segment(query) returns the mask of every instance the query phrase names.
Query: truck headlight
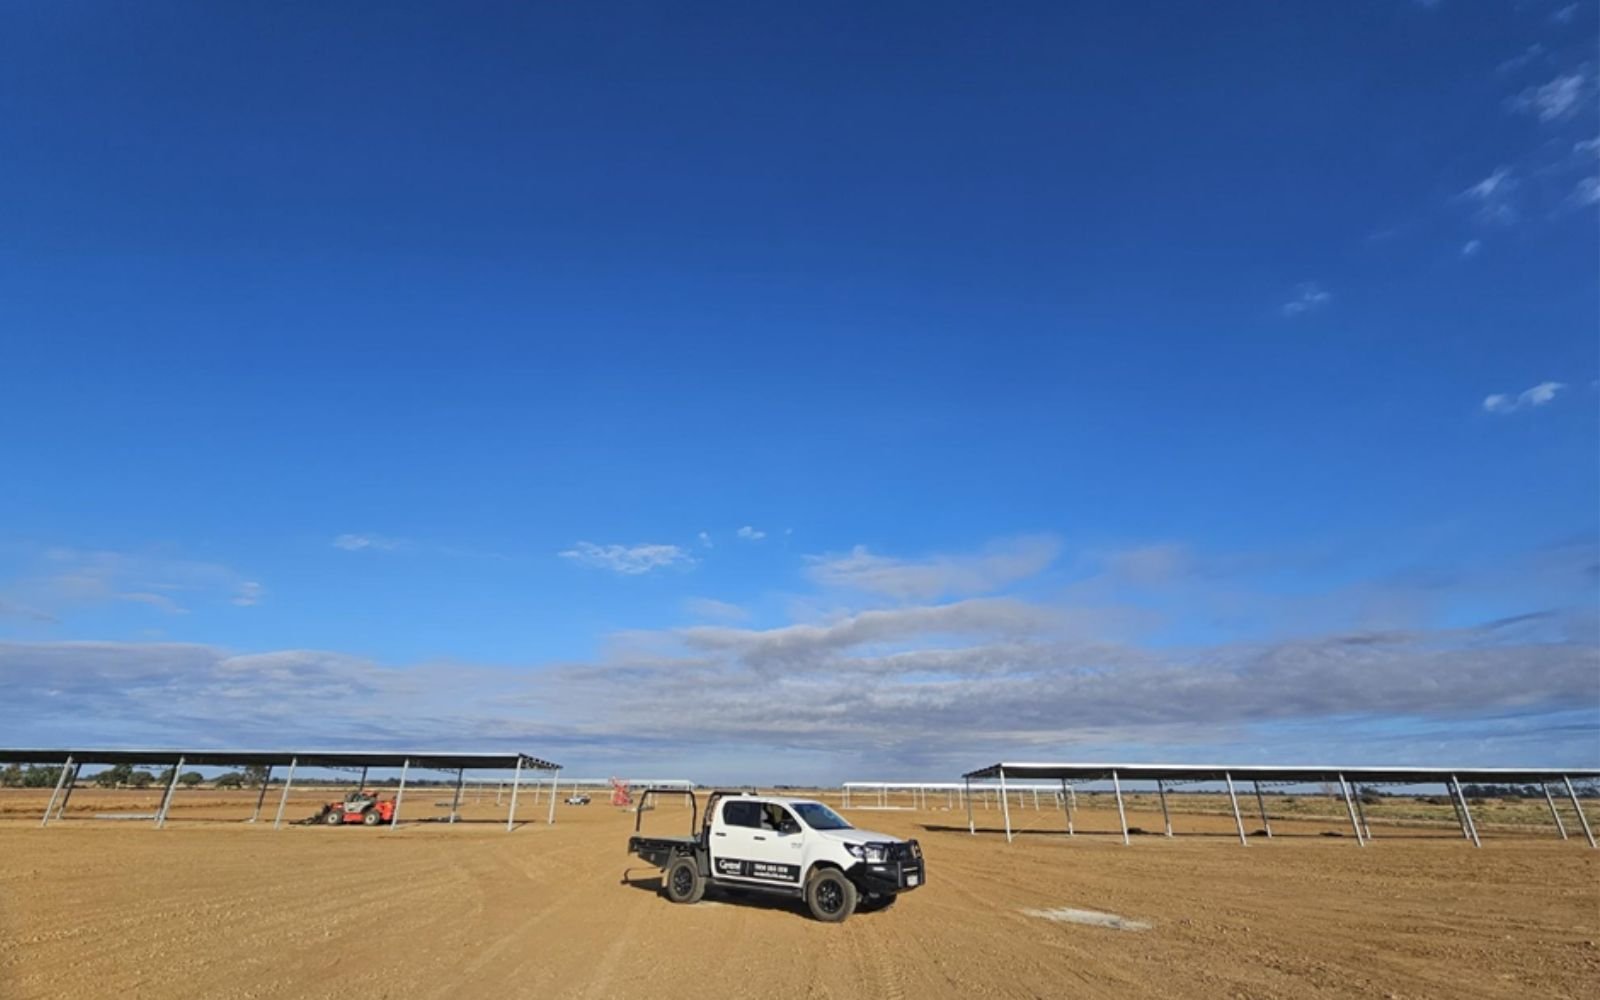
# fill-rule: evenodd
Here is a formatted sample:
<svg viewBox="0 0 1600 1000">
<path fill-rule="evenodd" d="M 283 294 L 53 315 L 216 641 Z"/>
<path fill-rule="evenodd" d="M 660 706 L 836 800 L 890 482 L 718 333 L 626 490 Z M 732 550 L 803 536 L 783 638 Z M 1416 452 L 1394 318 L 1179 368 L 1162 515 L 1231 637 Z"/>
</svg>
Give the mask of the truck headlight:
<svg viewBox="0 0 1600 1000">
<path fill-rule="evenodd" d="M 847 851 L 854 857 L 869 863 L 880 864 L 888 861 L 888 849 L 887 845 L 873 843 L 864 845 L 846 844 Z"/>
</svg>

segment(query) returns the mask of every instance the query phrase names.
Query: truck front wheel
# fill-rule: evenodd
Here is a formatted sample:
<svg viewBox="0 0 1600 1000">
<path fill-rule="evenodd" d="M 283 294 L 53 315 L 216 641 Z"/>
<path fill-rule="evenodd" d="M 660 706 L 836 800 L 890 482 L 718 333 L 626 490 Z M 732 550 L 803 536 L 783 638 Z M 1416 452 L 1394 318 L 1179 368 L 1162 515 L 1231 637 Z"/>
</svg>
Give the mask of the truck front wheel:
<svg viewBox="0 0 1600 1000">
<path fill-rule="evenodd" d="M 706 886 L 695 859 L 687 856 L 680 856 L 673 861 L 666 871 L 664 879 L 665 893 L 671 902 L 687 904 L 696 903 L 703 898 Z"/>
<path fill-rule="evenodd" d="M 858 900 L 858 891 L 852 882 L 838 869 L 816 869 L 807 880 L 805 898 L 812 915 L 821 922 L 841 922 L 854 913 Z"/>
</svg>

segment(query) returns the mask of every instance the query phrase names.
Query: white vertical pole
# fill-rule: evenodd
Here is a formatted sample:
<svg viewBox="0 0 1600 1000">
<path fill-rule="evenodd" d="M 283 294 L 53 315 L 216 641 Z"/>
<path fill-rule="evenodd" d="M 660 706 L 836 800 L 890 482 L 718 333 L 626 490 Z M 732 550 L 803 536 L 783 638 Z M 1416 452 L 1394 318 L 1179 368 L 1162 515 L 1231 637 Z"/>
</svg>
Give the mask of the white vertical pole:
<svg viewBox="0 0 1600 1000">
<path fill-rule="evenodd" d="M 1563 780 L 1591 849 L 1596 847 L 1596 841 L 1586 816 L 1582 808 L 1580 801 L 1568 776 L 1563 776 Z"/>
<path fill-rule="evenodd" d="M 511 787 L 511 794 L 507 825 L 508 832 L 514 829 L 515 816 L 522 764 L 522 758 L 519 754 L 516 764 L 514 778 Z"/>
<path fill-rule="evenodd" d="M 163 828 L 174 795 L 178 777 L 185 760 L 181 755 L 174 765 L 168 787 L 157 815 L 156 828 Z"/>
<path fill-rule="evenodd" d="M 1121 827 L 1124 845 L 1128 846 L 1131 842 L 1125 811 L 1118 772 L 1114 770 L 1111 772 L 1119 817 L 1119 823 Z"/>
<path fill-rule="evenodd" d="M 1260 816 L 1262 820 L 1266 836 L 1269 840 L 1273 837 L 1267 810 L 1259 781 L 1253 781 L 1255 796 L 1257 799 Z"/>
<path fill-rule="evenodd" d="M 1243 846 L 1249 846 L 1247 836 L 1244 828 L 1234 785 L 1231 778 L 1231 772 L 1225 772 L 1225 779 L 1228 790 L 1239 837 Z"/>
<path fill-rule="evenodd" d="M 1547 783 L 1541 783 L 1541 787 L 1543 791 L 1553 819 L 1556 825 L 1560 838 L 1564 840 L 1568 839 L 1563 822 L 1554 803 L 1553 798 Z"/>
<path fill-rule="evenodd" d="M 1065 780 L 1064 777 L 1060 779 L 1061 795 L 1061 802 L 1064 813 L 1066 817 L 1066 826 L 1069 837 L 1074 835 L 1072 813 Z"/>
<path fill-rule="evenodd" d="M 1458 778 L 1453 773 L 1451 777 L 1454 784 L 1457 796 L 1460 802 L 1463 814 L 1466 820 L 1466 824 L 1475 847 L 1482 847 L 1475 825 L 1475 821 L 1471 817 L 1469 805 L 1466 799 Z"/>
<path fill-rule="evenodd" d="M 284 787 L 274 821 L 274 830 L 280 828 L 286 804 L 290 791 L 294 774 L 297 764 L 297 757 L 292 757 L 289 769 L 287 773 Z"/>
<path fill-rule="evenodd" d="M 1037 788 L 1033 788 L 1033 799 L 1036 812 L 1040 811 L 1039 797 Z"/>
<path fill-rule="evenodd" d="M 1365 846 L 1365 841 L 1359 824 L 1357 820 L 1355 809 L 1349 786 L 1341 772 L 1338 777 L 1342 794 L 1344 798 L 1352 828 L 1358 842 L 1358 846 Z"/>
<path fill-rule="evenodd" d="M 965 785 L 965 793 L 964 797 L 966 806 L 966 810 L 969 823 L 969 835 L 975 835 L 975 826 L 971 793 L 971 779 L 968 777 L 964 779 Z"/>
<path fill-rule="evenodd" d="M 1165 830 L 1165 836 L 1169 838 L 1173 836 L 1173 830 L 1163 781 L 1159 779 L 1157 781 L 1158 795 L 1163 813 Z"/>
<path fill-rule="evenodd" d="M 1359 786 L 1353 786 L 1354 800 L 1358 817 L 1361 823 L 1366 840 L 1370 842 L 1373 838 L 1365 813 L 1360 791 Z"/>
<path fill-rule="evenodd" d="M 558 768 L 553 772 L 548 815 L 547 820 L 547 825 L 553 825 L 556 809 L 556 805 L 560 770 Z"/>
<path fill-rule="evenodd" d="M 396 796 L 394 808 L 389 825 L 391 829 L 397 827 L 400 816 L 400 812 L 407 780 L 409 767 L 409 758 L 404 758 Z"/>
<path fill-rule="evenodd" d="M 72 764 L 61 800 L 55 811 L 55 818 L 59 819 L 63 817 L 77 783 L 81 767 L 81 762 Z"/>
<path fill-rule="evenodd" d="M 452 801 L 450 816 L 448 822 L 453 825 L 456 822 L 460 804 L 462 788 L 464 781 L 464 768 L 458 768 L 458 777 Z"/>
<path fill-rule="evenodd" d="M 1463 838 L 1468 840 L 1472 839 L 1468 831 L 1465 819 L 1462 813 L 1460 804 L 1455 795 L 1454 789 L 1448 780 L 1445 784 L 1448 797 L 1451 803 L 1459 825 Z"/>
<path fill-rule="evenodd" d="M 41 821 L 41 827 L 47 826 L 61 790 L 73 763 L 73 758 L 69 755 L 63 764 L 58 775 L 58 779 Z"/>
<path fill-rule="evenodd" d="M 999 772 L 1000 788 L 1000 796 L 1004 820 L 1007 842 L 1011 844 L 1013 837 L 1009 816 L 1009 797 L 1006 788 L 1004 771 L 1002 767 Z"/>
</svg>

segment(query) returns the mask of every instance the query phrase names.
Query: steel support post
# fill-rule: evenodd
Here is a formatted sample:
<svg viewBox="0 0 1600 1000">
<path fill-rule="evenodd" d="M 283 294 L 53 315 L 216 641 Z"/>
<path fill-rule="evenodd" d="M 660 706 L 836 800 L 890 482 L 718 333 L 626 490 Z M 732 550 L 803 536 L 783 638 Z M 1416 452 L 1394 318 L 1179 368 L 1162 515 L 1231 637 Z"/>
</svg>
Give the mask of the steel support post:
<svg viewBox="0 0 1600 1000">
<path fill-rule="evenodd" d="M 40 827 L 47 826 L 55 807 L 57 799 L 61 792 L 63 784 L 66 780 L 67 775 L 73 764 L 73 758 L 69 755 L 64 762 L 58 775 L 58 779 L 41 821 Z"/>
<path fill-rule="evenodd" d="M 1457 797 L 1472 841 L 1475 847 L 1481 847 L 1481 843 L 1470 811 L 1470 807 L 1458 778 L 1453 773 L 1451 779 L 1454 785 Z"/>
<path fill-rule="evenodd" d="M 515 817 L 522 765 L 522 759 L 519 755 L 516 765 L 511 790 L 511 794 L 507 825 L 508 832 L 514 829 Z"/>
<path fill-rule="evenodd" d="M 448 821 L 451 825 L 456 822 L 464 780 L 464 768 L 458 768 L 458 780 L 456 784 L 452 800 L 451 811 Z"/>
<path fill-rule="evenodd" d="M 249 822 L 253 823 L 257 822 L 270 782 L 273 766 L 269 765 L 259 792 L 257 802 Z"/>
<path fill-rule="evenodd" d="M 401 807 L 405 790 L 409 767 L 409 758 L 404 758 L 394 808 L 389 826 L 392 829 L 398 826 Z"/>
<path fill-rule="evenodd" d="M 179 775 L 185 760 L 181 755 L 174 765 L 169 783 L 155 822 L 157 828 L 164 827 L 167 816 L 176 787 Z"/>
<path fill-rule="evenodd" d="M 1069 836 L 1074 836 L 1073 821 L 1073 817 L 1069 802 L 1065 778 L 1060 778 L 1061 791 L 1060 795 L 1062 808 L 1066 818 L 1066 830 Z"/>
<path fill-rule="evenodd" d="M 364 792 L 366 789 L 369 769 L 367 766 L 363 766 L 361 770 L 361 774 L 358 786 L 358 791 Z"/>
<path fill-rule="evenodd" d="M 1362 825 L 1364 836 L 1369 843 L 1373 838 L 1370 827 L 1364 809 L 1359 786 L 1354 786 L 1354 799 L 1358 817 Z"/>
<path fill-rule="evenodd" d="M 1568 839 L 1564 824 L 1554 803 L 1553 798 L 1547 783 L 1541 783 L 1541 787 L 1543 791 L 1554 822 L 1558 831 L 1560 838 L 1564 840 Z"/>
<path fill-rule="evenodd" d="M 965 778 L 965 792 L 964 796 L 969 827 L 969 835 L 975 835 L 975 825 L 972 800 L 971 795 L 971 782 L 970 778 Z"/>
<path fill-rule="evenodd" d="M 1120 785 L 1120 779 L 1117 771 L 1113 770 L 1111 773 L 1119 816 L 1119 820 L 1124 846 L 1131 845 L 1131 840 L 1125 813 L 1124 802 Z"/>
<path fill-rule="evenodd" d="M 555 816 L 560 769 L 556 769 L 553 774 L 549 808 L 547 819 L 547 825 L 553 825 Z"/>
<path fill-rule="evenodd" d="M 1595 849 L 1596 841 L 1587 818 L 1582 808 L 1580 801 L 1568 776 L 1563 776 L 1564 783 L 1590 847 Z"/>
<path fill-rule="evenodd" d="M 295 770 L 297 766 L 297 757 L 292 757 L 277 811 L 275 817 L 273 829 L 280 829 Z"/>
<path fill-rule="evenodd" d="M 1259 781 L 1254 781 L 1253 785 L 1260 815 L 1263 824 L 1266 837 L 1270 839 L 1273 837 L 1267 810 Z"/>
<path fill-rule="evenodd" d="M 1011 844 L 1013 837 L 1009 815 L 1009 795 L 1006 788 L 1005 779 L 1005 773 L 1002 767 L 999 772 L 1000 788 L 1000 794 L 1007 842 Z"/>
<path fill-rule="evenodd" d="M 1231 777 L 1231 772 L 1225 772 L 1225 779 L 1229 794 L 1238 834 L 1242 845 L 1248 846 L 1248 839 L 1242 821 L 1242 817 L 1237 799 L 1235 787 Z"/>
<path fill-rule="evenodd" d="M 1163 815 L 1165 831 L 1165 836 L 1169 838 L 1173 836 L 1173 829 L 1163 780 L 1158 779 L 1157 783 L 1158 795 Z"/>
<path fill-rule="evenodd" d="M 73 763 L 71 774 L 64 791 L 61 803 L 56 807 L 56 819 L 63 818 L 78 780 L 81 771 L 82 761 Z"/>
<path fill-rule="evenodd" d="M 1340 787 L 1347 809 L 1351 825 L 1359 846 L 1365 846 L 1365 841 L 1357 817 L 1349 786 L 1341 772 L 1338 777 Z"/>
<path fill-rule="evenodd" d="M 1447 794 L 1458 822 L 1463 838 L 1470 841 L 1471 837 L 1467 827 L 1465 818 L 1462 813 L 1460 803 L 1456 797 L 1454 789 L 1447 780 L 1445 784 Z"/>
</svg>

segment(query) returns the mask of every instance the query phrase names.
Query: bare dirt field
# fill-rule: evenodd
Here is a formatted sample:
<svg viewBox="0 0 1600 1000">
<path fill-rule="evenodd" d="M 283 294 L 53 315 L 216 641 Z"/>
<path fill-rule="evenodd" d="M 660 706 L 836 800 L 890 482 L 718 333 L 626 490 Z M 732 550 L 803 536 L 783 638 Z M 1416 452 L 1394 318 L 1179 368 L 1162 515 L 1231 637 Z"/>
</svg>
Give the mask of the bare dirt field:
<svg viewBox="0 0 1600 1000">
<path fill-rule="evenodd" d="M 48 788 L 0 792 L 0 999 L 87 997 L 232 998 L 305 997 L 762 997 L 1575 997 L 1600 996 L 1600 853 L 1531 824 L 1537 809 L 1508 809 L 1506 823 L 1485 822 L 1481 851 L 1421 809 L 1373 809 L 1374 845 L 1359 849 L 1338 814 L 1273 819 L 1274 840 L 1256 836 L 1243 848 L 1219 800 L 1179 796 L 1178 837 L 1140 836 L 1124 848 L 1107 798 L 1081 796 L 1077 838 L 1062 836 L 1060 811 L 1018 808 L 1015 844 L 993 831 L 970 837 L 961 810 L 852 810 L 857 825 L 922 840 L 930 883 L 883 912 L 859 914 L 840 926 L 815 923 L 788 900 L 715 897 L 690 908 L 666 903 L 650 870 L 624 884 L 631 816 L 601 804 L 560 808 L 553 828 L 543 824 L 547 802 L 524 801 L 519 829 L 507 834 L 492 793 L 468 804 L 458 825 L 418 821 L 397 830 L 270 828 L 276 788 L 261 823 L 247 825 L 252 793 L 180 791 L 167 826 L 91 819 L 94 814 L 149 812 L 157 795 L 81 788 L 64 821 L 37 828 Z M 1138 931 L 1060 922 L 1027 913 L 1062 908 L 1100 911 L 1149 925 Z M 407 790 L 406 812 L 419 821 L 442 814 L 443 789 Z M 1152 798 L 1138 797 L 1128 820 L 1147 831 L 1162 830 Z M 650 831 L 687 826 L 687 812 L 667 806 L 645 816 Z M 314 790 L 293 797 L 285 816 L 297 819 L 337 793 Z M 978 809 L 979 831 L 998 829 L 998 811 Z M 1307 811 L 1293 802 L 1273 803 L 1286 814 Z"/>
</svg>

